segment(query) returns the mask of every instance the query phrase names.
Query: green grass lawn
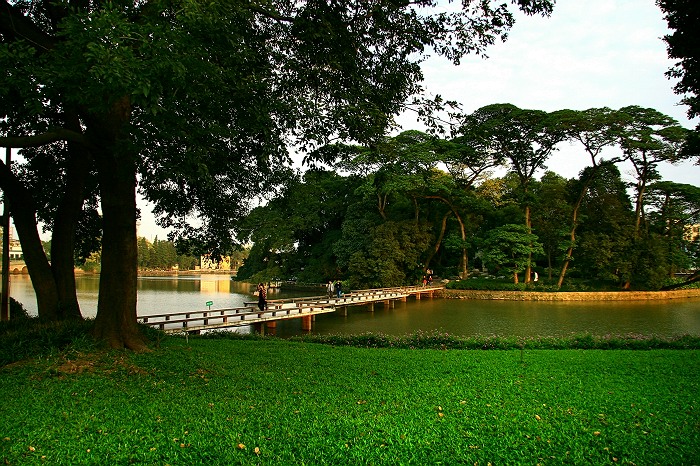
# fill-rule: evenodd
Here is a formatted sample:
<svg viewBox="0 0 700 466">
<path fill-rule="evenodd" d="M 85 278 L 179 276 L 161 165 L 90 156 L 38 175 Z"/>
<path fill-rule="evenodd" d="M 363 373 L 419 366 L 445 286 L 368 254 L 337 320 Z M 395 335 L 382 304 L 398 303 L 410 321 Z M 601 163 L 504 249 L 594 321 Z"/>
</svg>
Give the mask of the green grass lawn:
<svg viewBox="0 0 700 466">
<path fill-rule="evenodd" d="M 274 340 L 183 339 L 168 336 L 157 351 L 146 354 L 116 352 L 87 354 L 69 353 L 5 366 L 0 373 L 0 455 L 6 464 L 184 465 L 275 464 L 494 464 L 662 464 L 685 465 L 700 464 L 700 350 L 446 350 L 368 349 Z"/>
</svg>

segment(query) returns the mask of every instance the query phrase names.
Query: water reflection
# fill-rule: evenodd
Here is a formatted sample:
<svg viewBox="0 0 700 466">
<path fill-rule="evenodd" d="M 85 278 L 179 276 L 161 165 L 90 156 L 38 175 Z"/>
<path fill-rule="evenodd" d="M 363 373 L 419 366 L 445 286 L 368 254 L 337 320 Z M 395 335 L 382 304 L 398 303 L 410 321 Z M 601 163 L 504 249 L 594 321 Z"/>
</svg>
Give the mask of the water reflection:
<svg viewBox="0 0 700 466">
<path fill-rule="evenodd" d="M 424 299 L 420 301 L 396 302 L 392 309 L 377 305 L 373 313 L 364 307 L 350 307 L 346 316 L 339 312 L 316 316 L 313 333 L 351 333 L 380 332 L 393 335 L 401 335 L 421 330 L 426 331 L 437 330 L 459 335 L 563 336 L 575 333 L 590 333 L 595 335 L 618 334 L 657 334 L 663 336 L 686 334 L 700 335 L 700 299 L 659 301 L 613 302 L 565 302 L 561 303 Z M 253 285 L 232 281 L 228 275 L 194 275 L 190 276 L 138 277 L 138 315 L 150 315 L 181 311 L 207 309 L 206 302 L 214 302 L 210 309 L 218 309 L 243 306 L 245 301 L 254 301 Z M 86 276 L 77 277 L 77 289 L 83 315 L 93 318 L 96 311 L 100 276 Z M 30 313 L 37 315 L 35 297 L 28 275 L 12 275 L 11 280 L 11 296 L 23 303 Z M 278 322 L 275 334 L 284 337 L 302 333 L 299 319 Z M 303 290 L 294 292 L 295 297 L 323 294 L 323 288 L 317 290 Z M 269 297 L 291 297 L 292 293 L 272 291 Z"/>
<path fill-rule="evenodd" d="M 383 309 L 377 306 L 373 313 L 362 307 L 350 308 L 347 317 L 336 313 L 317 316 L 313 331 L 320 334 L 378 332 L 394 335 L 408 334 L 419 330 L 426 331 L 436 330 L 462 336 L 489 335 L 528 336 L 565 336 L 578 333 L 590 333 L 596 335 L 621 334 L 656 334 L 662 336 L 671 336 L 685 334 L 700 335 L 700 299 L 653 302 L 644 301 L 611 303 L 585 302 L 560 303 L 454 300 L 425 300 L 397 303 L 394 309 Z M 276 334 L 282 336 L 299 335 L 299 324 L 291 320 L 278 323 Z"/>
</svg>

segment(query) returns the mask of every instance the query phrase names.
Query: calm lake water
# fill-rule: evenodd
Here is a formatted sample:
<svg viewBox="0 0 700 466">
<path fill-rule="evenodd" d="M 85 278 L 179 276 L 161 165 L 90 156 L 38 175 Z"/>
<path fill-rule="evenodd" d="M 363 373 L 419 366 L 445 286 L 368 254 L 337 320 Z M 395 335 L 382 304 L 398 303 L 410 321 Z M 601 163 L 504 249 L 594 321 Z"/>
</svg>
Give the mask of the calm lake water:
<svg viewBox="0 0 700 466">
<path fill-rule="evenodd" d="M 558 303 L 463 300 L 425 299 L 419 301 L 410 300 L 406 303 L 396 302 L 395 307 L 386 309 L 382 306 L 375 306 L 375 312 L 369 312 L 365 307 L 350 307 L 347 317 L 338 312 L 316 316 L 312 332 L 324 334 L 333 333 L 353 334 L 369 332 L 379 332 L 392 335 L 409 334 L 419 330 L 428 331 L 436 330 L 462 336 L 487 335 L 516 336 L 565 336 L 574 333 L 589 333 L 595 335 L 620 334 L 653 334 L 668 336 L 687 334 L 700 335 L 700 299 L 680 300 L 613 302 L 580 302 Z M 229 275 L 183 275 L 175 277 L 140 277 L 138 283 L 138 315 L 144 315 L 206 309 L 205 302 L 212 301 L 211 309 L 242 307 L 245 301 L 253 301 L 253 285 L 231 281 Z M 95 317 L 100 276 L 79 276 L 77 280 L 78 296 L 84 317 Z M 12 275 L 10 295 L 24 304 L 30 313 L 36 315 L 36 301 L 29 277 L 25 275 Z M 300 318 L 278 322 L 276 334 L 283 337 L 302 333 Z M 323 294 L 324 288 L 291 293 L 271 292 L 269 299 Z"/>
</svg>

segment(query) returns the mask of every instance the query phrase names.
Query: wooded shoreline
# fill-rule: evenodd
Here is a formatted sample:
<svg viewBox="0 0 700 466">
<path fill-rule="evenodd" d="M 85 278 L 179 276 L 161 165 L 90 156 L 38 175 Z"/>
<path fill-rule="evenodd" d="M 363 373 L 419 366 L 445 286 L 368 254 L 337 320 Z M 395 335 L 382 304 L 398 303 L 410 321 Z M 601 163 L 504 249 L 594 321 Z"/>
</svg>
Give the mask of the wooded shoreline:
<svg viewBox="0 0 700 466">
<path fill-rule="evenodd" d="M 455 290 L 445 289 L 436 293 L 436 297 L 452 299 L 497 300 L 542 301 L 629 301 L 638 300 L 642 301 L 657 300 L 685 299 L 700 298 L 700 289 L 688 289 L 665 291 L 622 291 L 612 292 L 608 291 L 580 292 L 554 292 L 532 291 L 508 291 L 486 290 Z"/>
</svg>

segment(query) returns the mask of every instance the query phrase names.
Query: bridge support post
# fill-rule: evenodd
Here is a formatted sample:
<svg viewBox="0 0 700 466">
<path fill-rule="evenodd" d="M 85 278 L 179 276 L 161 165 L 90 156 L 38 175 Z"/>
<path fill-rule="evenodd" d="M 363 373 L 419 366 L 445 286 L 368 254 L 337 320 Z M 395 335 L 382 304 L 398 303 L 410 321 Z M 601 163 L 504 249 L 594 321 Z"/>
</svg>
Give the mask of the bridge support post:
<svg viewBox="0 0 700 466">
<path fill-rule="evenodd" d="M 372 302 L 367 304 L 368 308 L 369 313 L 370 312 L 374 312 L 374 303 Z"/>
<path fill-rule="evenodd" d="M 259 322 L 254 324 L 253 323 L 253 328 L 255 331 L 261 335 L 264 335 L 265 333 L 265 326 L 263 322 Z"/>
<path fill-rule="evenodd" d="M 302 330 L 305 331 L 310 331 L 312 328 L 312 316 L 308 315 L 310 316 L 304 316 L 301 318 L 302 322 Z"/>
<path fill-rule="evenodd" d="M 416 300 L 420 300 L 421 298 L 421 292 L 420 291 L 415 294 Z"/>
</svg>

